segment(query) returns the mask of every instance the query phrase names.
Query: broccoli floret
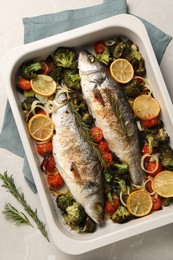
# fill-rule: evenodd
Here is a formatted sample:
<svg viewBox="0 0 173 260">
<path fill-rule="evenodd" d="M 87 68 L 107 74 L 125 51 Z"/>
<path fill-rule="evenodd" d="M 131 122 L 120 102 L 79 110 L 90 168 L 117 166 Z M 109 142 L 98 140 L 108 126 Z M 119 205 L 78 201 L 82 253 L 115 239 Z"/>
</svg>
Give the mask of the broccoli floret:
<svg viewBox="0 0 173 260">
<path fill-rule="evenodd" d="M 21 104 L 22 110 L 26 113 L 30 112 L 32 104 L 35 100 L 38 100 L 34 97 L 29 97 L 25 99 Z"/>
<path fill-rule="evenodd" d="M 122 57 L 123 53 L 126 48 L 126 44 L 122 41 L 120 41 L 120 42 L 111 47 L 111 52 L 112 56 L 116 59 Z"/>
<path fill-rule="evenodd" d="M 126 209 L 127 208 L 121 205 L 117 208 L 117 209 L 113 214 L 111 217 L 112 221 L 116 222 L 117 223 L 123 223 L 129 220 L 131 216 L 130 212 Z"/>
<path fill-rule="evenodd" d="M 152 153 L 154 146 L 155 148 L 159 146 L 159 142 L 157 138 L 156 134 L 149 133 L 149 134 L 145 136 L 145 140 L 148 142 L 149 148 L 149 153 Z"/>
<path fill-rule="evenodd" d="M 21 68 L 19 73 L 21 77 L 22 76 L 24 78 L 29 80 L 33 78 L 37 75 L 39 70 L 41 70 L 42 67 L 41 62 L 34 62 L 27 64 L 23 64 Z"/>
<path fill-rule="evenodd" d="M 127 173 L 129 169 L 129 165 L 127 163 L 123 162 L 124 163 L 119 163 L 113 162 L 113 165 L 112 165 L 116 172 L 116 174 L 121 175 L 126 174 Z"/>
<path fill-rule="evenodd" d="M 54 69 L 50 74 L 50 75 L 53 79 L 55 82 L 59 82 L 61 79 L 63 75 L 63 68 L 62 67 L 58 67 Z"/>
<path fill-rule="evenodd" d="M 173 151 L 171 147 L 169 145 L 165 144 L 160 146 L 159 147 L 159 151 L 160 155 L 159 158 L 162 165 L 164 169 L 171 170 L 173 170 Z"/>
<path fill-rule="evenodd" d="M 124 89 L 125 93 L 126 94 L 128 98 L 134 98 L 138 96 L 144 91 L 145 85 L 143 81 L 140 83 L 138 83 L 137 79 L 133 79 L 130 83 L 126 84 L 123 89 Z"/>
<path fill-rule="evenodd" d="M 106 45 L 104 52 L 100 54 L 95 54 L 96 58 L 102 63 L 107 66 L 110 65 L 111 61 L 112 63 L 112 58 L 108 47 Z"/>
<path fill-rule="evenodd" d="M 55 67 L 59 67 L 67 68 L 76 69 L 78 65 L 77 58 L 77 53 L 73 49 L 65 47 L 58 47 L 55 52 L 53 56 L 53 62 Z"/>
<path fill-rule="evenodd" d="M 172 197 L 167 198 L 163 198 L 162 196 L 163 205 L 165 206 L 169 206 L 171 203 L 173 199 Z"/>
<path fill-rule="evenodd" d="M 103 173 L 104 174 L 104 178 L 107 183 L 110 183 L 112 181 L 113 177 L 113 172 L 109 170 L 111 169 L 106 169 Z"/>
<path fill-rule="evenodd" d="M 132 49 L 131 52 L 128 53 L 125 57 L 132 65 L 134 69 L 136 75 L 140 76 L 144 76 L 146 73 L 145 63 L 141 53 L 139 51 Z"/>
<path fill-rule="evenodd" d="M 162 128 L 161 127 L 158 131 L 157 135 L 156 135 L 159 142 L 161 143 L 165 143 L 169 142 L 170 138 L 166 131 Z"/>
<path fill-rule="evenodd" d="M 67 193 L 58 195 L 56 199 L 56 203 L 58 208 L 59 208 L 63 211 L 65 211 L 67 207 L 71 206 L 74 202 L 74 199 L 71 193 L 69 192 Z"/>
<path fill-rule="evenodd" d="M 84 208 L 77 202 L 74 202 L 74 203 L 66 208 L 66 211 L 68 215 L 70 223 L 73 225 L 79 225 L 84 219 L 84 218 L 86 215 Z"/>
<path fill-rule="evenodd" d="M 74 230 L 79 233 L 93 233 L 96 229 L 96 224 L 90 217 L 86 215 L 86 216 L 83 221 L 79 224 L 74 224 L 72 221 L 71 223 L 71 219 L 67 213 L 63 213 L 63 217 L 66 224 L 73 230 Z"/>
<path fill-rule="evenodd" d="M 81 91 L 80 81 L 80 77 L 78 72 L 77 70 L 67 69 L 65 71 L 64 69 L 63 77 L 63 81 L 67 86 L 69 88 L 73 90 L 78 92 Z"/>
</svg>

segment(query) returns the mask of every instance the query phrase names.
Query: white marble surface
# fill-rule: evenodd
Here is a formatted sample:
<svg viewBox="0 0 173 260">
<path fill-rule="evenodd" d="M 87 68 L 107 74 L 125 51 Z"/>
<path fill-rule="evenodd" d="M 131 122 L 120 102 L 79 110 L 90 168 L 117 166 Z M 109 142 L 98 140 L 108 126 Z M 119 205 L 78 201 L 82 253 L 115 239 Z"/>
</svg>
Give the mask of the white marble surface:
<svg viewBox="0 0 173 260">
<path fill-rule="evenodd" d="M 76 256 L 72 256 L 64 254 L 56 247 L 52 241 L 49 244 L 36 228 L 24 226 L 18 227 L 3 218 L 5 217 L 0 213 L 0 260 L 36 260 L 40 259 L 45 260 L 93 260 L 97 259 L 102 260 L 126 260 L 130 259 L 135 260 L 143 260 L 147 259 L 152 260 L 173 260 L 173 224 L 168 225 L 116 243 L 82 255 Z M 75 9 L 87 6 L 98 4 L 102 2 L 101 0 L 65 0 L 61 1 L 55 0 L 5 0 L 7 1 L 0 0 L 0 57 L 10 49 L 23 44 L 23 27 L 21 18 L 28 16 L 35 16 L 40 14 L 49 13 L 60 11 L 67 9 Z M 173 0 L 128 0 L 129 12 L 142 17 L 151 22 L 167 33 L 173 36 L 172 16 L 173 16 Z M 33 208 L 37 208 L 39 217 L 45 222 L 45 218 L 40 205 L 40 201 L 37 194 L 33 194 L 25 182 L 22 172 L 23 160 L 7 151 L 0 149 L 0 172 L 7 171 L 14 176 L 16 185 L 22 189 L 26 195 L 27 200 L 31 204 Z M 173 99 L 173 75 L 172 71 L 173 65 L 173 41 L 171 41 L 166 51 L 163 59 L 161 63 L 161 69 L 169 91 Z M 0 188 L 0 212 L 3 210 L 4 202 L 9 202 L 21 209 L 16 202 L 9 193 L 5 192 L 5 189 Z M 6 100 L 6 96 L 0 80 L 0 128 L 2 124 Z"/>
</svg>

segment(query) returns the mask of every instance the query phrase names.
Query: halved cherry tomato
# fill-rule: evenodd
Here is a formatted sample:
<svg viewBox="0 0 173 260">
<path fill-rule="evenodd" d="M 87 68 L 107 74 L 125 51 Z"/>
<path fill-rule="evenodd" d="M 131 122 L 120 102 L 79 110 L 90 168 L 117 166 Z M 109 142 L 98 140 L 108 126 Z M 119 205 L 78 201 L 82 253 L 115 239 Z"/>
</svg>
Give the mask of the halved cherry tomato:
<svg viewBox="0 0 173 260">
<path fill-rule="evenodd" d="M 119 199 L 114 197 L 113 199 L 112 197 L 113 201 L 113 206 L 108 199 L 106 202 L 105 205 L 105 213 L 114 213 L 120 204 L 120 203 Z"/>
<path fill-rule="evenodd" d="M 146 188 L 148 192 L 152 193 L 153 191 L 152 185 L 152 181 L 150 180 L 149 180 L 146 185 Z"/>
<path fill-rule="evenodd" d="M 108 143 L 104 140 L 101 140 L 98 145 L 99 150 L 103 153 L 108 152 L 109 152 L 109 147 Z"/>
<path fill-rule="evenodd" d="M 43 161 L 42 163 L 42 167 L 44 171 L 49 172 L 54 172 L 56 169 L 55 163 L 53 155 L 48 155 L 50 156 L 46 156 Z"/>
<path fill-rule="evenodd" d="M 102 54 L 104 52 L 106 44 L 102 41 L 98 41 L 100 42 L 95 43 L 94 47 L 96 54 Z"/>
<path fill-rule="evenodd" d="M 35 108 L 36 114 L 45 114 L 46 116 L 46 113 L 43 109 L 39 108 L 40 109 L 36 108 L 36 110 Z"/>
<path fill-rule="evenodd" d="M 98 127 L 94 126 L 96 127 L 92 127 L 89 132 L 90 136 L 93 138 L 94 142 L 98 143 L 103 139 L 103 135 L 102 130 Z"/>
<path fill-rule="evenodd" d="M 162 202 L 159 196 L 157 195 L 152 195 L 154 196 L 150 196 L 152 197 L 153 205 L 151 210 L 154 211 L 156 211 L 160 209 L 162 205 Z"/>
<path fill-rule="evenodd" d="M 108 167 L 112 164 L 113 158 L 112 154 L 109 152 L 105 152 L 104 154 L 103 152 L 103 157 L 106 162 Z"/>
<path fill-rule="evenodd" d="M 142 151 L 143 154 L 147 154 L 150 153 L 149 149 L 149 145 L 148 144 L 144 144 Z M 157 150 L 155 149 L 153 149 L 151 154 L 153 154 L 157 153 Z"/>
<path fill-rule="evenodd" d="M 158 118 L 157 117 L 150 120 L 141 120 L 142 125 L 146 127 L 146 128 L 150 128 L 158 124 Z"/>
<path fill-rule="evenodd" d="M 19 78 L 18 82 L 18 86 L 25 91 L 31 90 L 32 87 L 31 86 L 30 81 L 26 79 L 21 77 L 22 78 Z"/>
<path fill-rule="evenodd" d="M 49 61 L 44 61 L 46 62 L 42 62 L 41 67 L 41 74 L 47 75 L 50 74 L 50 73 L 53 69 L 53 62 Z"/>
<path fill-rule="evenodd" d="M 52 153 L 52 147 L 53 149 L 52 144 L 52 142 L 50 141 L 48 142 L 40 144 L 37 144 L 37 151 L 42 157 L 46 157 L 45 156 Z"/>
<path fill-rule="evenodd" d="M 146 169 L 147 171 L 151 171 L 152 172 L 156 167 L 156 162 L 155 161 L 153 162 L 148 161 L 147 166 L 146 164 Z M 158 163 L 158 167 L 157 170 L 156 170 L 152 173 L 148 173 L 149 176 L 154 177 L 160 172 L 162 171 L 162 165 L 159 161 Z"/>
<path fill-rule="evenodd" d="M 47 181 L 49 185 L 52 189 L 56 189 L 61 187 L 64 183 L 64 181 L 59 173 L 58 173 L 54 175 L 48 175 L 47 177 Z"/>
</svg>

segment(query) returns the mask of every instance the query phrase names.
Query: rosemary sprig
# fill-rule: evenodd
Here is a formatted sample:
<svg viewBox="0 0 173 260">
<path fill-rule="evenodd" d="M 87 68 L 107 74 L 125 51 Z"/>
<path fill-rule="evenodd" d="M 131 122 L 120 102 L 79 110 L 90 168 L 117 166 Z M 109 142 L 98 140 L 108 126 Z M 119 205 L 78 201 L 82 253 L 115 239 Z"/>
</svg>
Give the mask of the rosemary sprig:
<svg viewBox="0 0 173 260">
<path fill-rule="evenodd" d="M 0 178 L 3 182 L 2 187 L 6 188 L 8 192 L 9 192 L 21 203 L 24 208 L 24 209 L 28 214 L 34 221 L 36 223 L 37 227 L 46 239 L 49 241 L 48 235 L 47 233 L 45 224 L 38 218 L 37 212 L 36 208 L 35 210 L 32 209 L 25 199 L 24 193 L 20 191 L 20 188 L 17 189 L 16 184 L 15 186 L 14 180 L 12 176 L 13 175 L 9 176 L 8 177 L 7 172 L 4 172 L 4 174 L 0 174 Z"/>
<path fill-rule="evenodd" d="M 101 165 L 103 168 L 107 168 L 107 166 L 106 162 L 103 157 L 99 149 L 98 150 L 98 146 L 93 140 L 89 133 L 90 127 L 86 124 L 85 123 L 81 118 L 79 114 L 74 107 L 74 106 L 71 100 L 69 103 L 69 105 L 70 109 L 74 116 L 75 120 L 75 122 L 79 130 L 79 132 L 81 136 L 84 140 L 85 141 L 89 144 L 94 154 L 98 159 L 100 161 Z"/>
<path fill-rule="evenodd" d="M 4 211 L 1 212 L 5 215 L 6 219 L 16 222 L 16 225 L 23 224 L 29 225 L 33 227 L 31 223 L 27 217 L 23 212 L 20 212 L 9 203 L 6 203 L 4 207 Z"/>
</svg>

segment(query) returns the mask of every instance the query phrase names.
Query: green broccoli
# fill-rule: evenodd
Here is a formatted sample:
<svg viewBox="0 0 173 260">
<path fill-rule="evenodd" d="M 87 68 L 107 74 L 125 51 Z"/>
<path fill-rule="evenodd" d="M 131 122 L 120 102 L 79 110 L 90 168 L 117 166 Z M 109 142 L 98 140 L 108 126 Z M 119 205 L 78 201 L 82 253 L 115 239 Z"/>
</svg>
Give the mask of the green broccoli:
<svg viewBox="0 0 173 260">
<path fill-rule="evenodd" d="M 63 73 L 63 68 L 62 67 L 58 67 L 54 69 L 53 69 L 51 73 L 50 74 L 50 75 L 53 79 L 55 82 L 59 82 L 61 80 Z"/>
<path fill-rule="evenodd" d="M 104 178 L 107 183 L 110 183 L 112 181 L 113 177 L 113 173 L 109 168 L 105 170 L 104 169 L 103 175 L 104 173 Z"/>
<path fill-rule="evenodd" d="M 63 82 L 67 85 L 67 87 L 75 91 L 80 92 L 81 92 L 80 79 L 80 78 L 79 74 L 77 70 L 67 69 L 65 69 L 62 77 Z"/>
<path fill-rule="evenodd" d="M 92 126 L 94 122 L 94 120 L 90 113 L 86 112 L 85 111 L 82 115 L 82 119 L 85 123 L 87 125 Z"/>
<path fill-rule="evenodd" d="M 93 233 L 96 229 L 96 224 L 90 217 L 86 215 L 86 216 L 81 223 L 77 224 L 74 224 L 71 220 L 71 219 L 67 213 L 63 213 L 63 217 L 65 222 L 71 229 L 76 231 L 78 233 Z"/>
<path fill-rule="evenodd" d="M 129 169 L 129 165 L 127 163 L 123 162 L 124 163 L 119 163 L 113 162 L 112 166 L 114 169 L 117 175 L 122 175 L 127 173 Z"/>
<path fill-rule="evenodd" d="M 160 154 L 159 159 L 164 169 L 171 170 L 173 170 L 173 151 L 171 147 L 167 144 L 162 144 L 164 145 L 159 146 L 159 152 Z"/>
<path fill-rule="evenodd" d="M 110 65 L 111 61 L 112 63 L 112 58 L 108 47 L 106 45 L 104 52 L 100 54 L 95 54 L 95 57 L 102 63 L 107 66 Z"/>
<path fill-rule="evenodd" d="M 28 64 L 24 64 L 21 66 L 19 74 L 24 78 L 29 80 L 33 78 L 38 74 L 39 70 L 41 70 L 42 67 L 41 62 L 32 62 Z"/>
<path fill-rule="evenodd" d="M 159 146 L 159 142 L 157 138 L 156 134 L 149 133 L 149 135 L 148 133 L 145 137 L 145 139 L 148 143 L 149 147 L 149 153 L 151 154 L 153 150 L 153 148 L 155 148 Z"/>
<path fill-rule="evenodd" d="M 143 92 L 145 87 L 145 83 L 143 81 L 140 83 L 138 83 L 137 79 L 133 79 L 131 82 L 123 86 L 124 91 L 128 98 L 134 98 L 138 96 Z"/>
<path fill-rule="evenodd" d="M 30 112 L 32 104 L 35 100 L 38 100 L 34 97 L 29 97 L 25 99 L 21 104 L 22 110 L 25 112 L 23 113 L 27 113 Z"/>
<path fill-rule="evenodd" d="M 132 65 L 134 69 L 136 75 L 140 76 L 144 76 L 146 73 L 146 69 L 144 60 L 141 53 L 137 50 L 131 49 L 131 50 L 125 57 Z"/>
<path fill-rule="evenodd" d="M 63 211 L 65 211 L 67 207 L 72 205 L 74 202 L 75 201 L 71 193 L 69 192 L 67 193 L 58 195 L 56 198 L 56 203 L 58 208 L 59 208 Z"/>
<path fill-rule="evenodd" d="M 117 209 L 113 214 L 111 217 L 111 220 L 114 222 L 119 223 L 123 223 L 127 221 L 131 218 L 131 214 L 130 213 L 125 206 L 120 205 Z"/>
<path fill-rule="evenodd" d="M 73 225 L 79 225 L 84 219 L 84 218 L 86 215 L 84 208 L 77 202 L 75 201 L 74 203 L 66 208 L 66 212 L 69 218 L 69 222 Z"/>
<path fill-rule="evenodd" d="M 117 43 L 113 46 L 112 45 L 110 49 L 111 51 L 111 55 L 116 59 L 122 57 L 123 53 L 127 46 L 126 43 L 125 43 L 122 41 L 121 41 Z"/>
<path fill-rule="evenodd" d="M 65 47 L 58 47 L 54 53 L 53 58 L 53 62 L 55 67 L 60 67 L 67 68 L 76 69 L 78 65 L 77 59 L 77 55 L 76 51 L 71 48 Z"/>
<path fill-rule="evenodd" d="M 169 142 L 170 138 L 166 131 L 165 132 L 164 128 L 160 128 L 158 131 L 157 135 L 156 136 L 159 142 L 161 143 L 165 143 Z"/>
</svg>

